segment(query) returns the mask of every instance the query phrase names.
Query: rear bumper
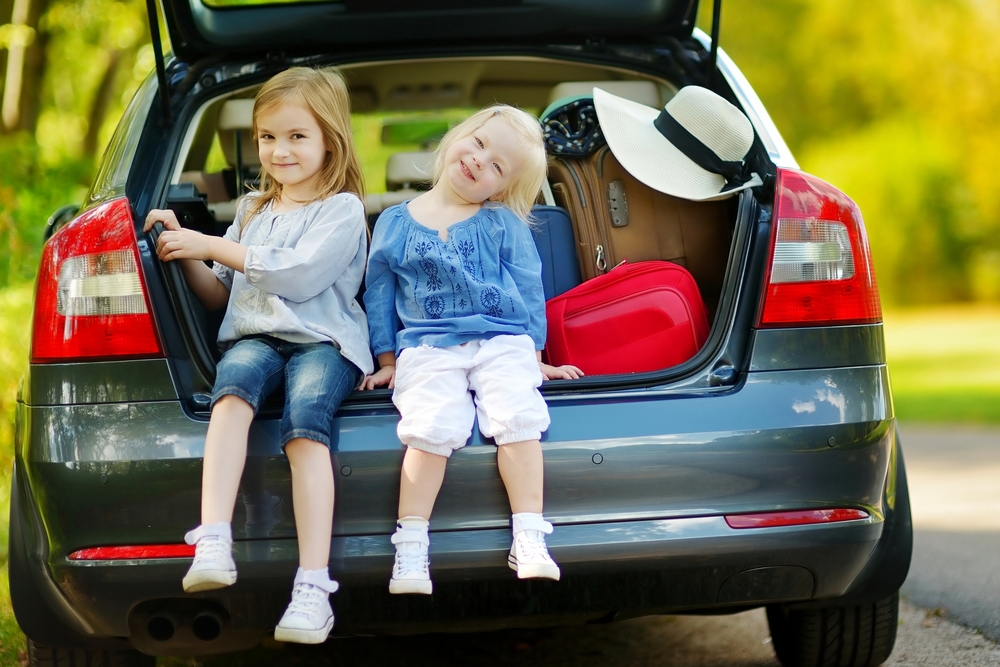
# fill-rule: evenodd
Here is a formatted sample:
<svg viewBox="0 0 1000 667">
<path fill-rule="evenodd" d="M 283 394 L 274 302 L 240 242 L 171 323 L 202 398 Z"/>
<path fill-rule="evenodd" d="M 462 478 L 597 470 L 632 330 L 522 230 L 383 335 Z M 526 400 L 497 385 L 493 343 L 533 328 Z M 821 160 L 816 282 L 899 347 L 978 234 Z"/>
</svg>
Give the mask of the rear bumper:
<svg viewBox="0 0 1000 667">
<path fill-rule="evenodd" d="M 438 632 L 578 623 L 657 613 L 734 610 L 777 602 L 825 604 L 841 596 L 868 595 L 870 582 L 892 581 L 906 566 L 882 553 L 909 554 L 908 525 L 900 532 L 898 493 L 905 494 L 885 366 L 749 373 L 738 387 L 706 390 L 698 387 L 549 397 L 553 423 L 545 437 L 546 517 L 558 526 L 548 542 L 564 573 L 561 582 L 519 581 L 507 567 L 509 506 L 496 468 L 496 448 L 477 436 L 451 460 L 432 526 L 433 597 L 388 595 L 401 448 L 395 437 L 396 411 L 358 406 L 343 413 L 335 455 L 337 500 L 330 568 L 343 587 L 334 598 L 338 634 Z M 197 521 L 205 422 L 186 417 L 176 401 L 18 407 L 19 511 L 12 501 L 11 581 L 15 578 L 13 536 L 20 521 L 26 547 L 21 574 L 29 571 L 38 591 L 11 592 L 19 622 L 32 639 L 46 623 L 29 623 L 23 609 L 39 600 L 80 638 L 126 637 L 141 650 L 157 654 L 202 654 L 250 647 L 272 631 L 287 602 L 297 562 L 288 465 L 277 446 L 274 420 L 255 421 L 243 484 L 281 499 L 281 516 L 261 534 L 251 531 L 251 502 L 237 500 L 233 524 L 240 581 L 230 589 L 186 597 L 179 586 L 188 560 L 82 563 L 67 560 L 68 553 L 94 545 L 175 543 Z M 822 526 L 731 530 L 721 515 L 824 507 L 858 507 L 869 512 L 871 519 Z M 221 633 L 212 640 L 198 639 L 190 628 L 196 615 L 213 613 Z M 167 641 L 152 638 L 149 621 L 168 618 L 175 629 Z"/>
<path fill-rule="evenodd" d="M 867 562 L 882 533 L 884 522 L 874 519 L 815 526 L 741 530 L 730 529 L 722 517 L 687 518 L 558 526 L 549 539 L 552 555 L 562 568 L 562 581 L 519 581 L 505 563 L 511 535 L 507 530 L 448 531 L 432 533 L 431 555 L 434 596 L 389 596 L 387 586 L 393 551 L 388 535 L 334 538 L 330 573 L 343 587 L 332 599 L 337 613 L 336 634 L 367 634 L 482 630 L 521 626 L 539 626 L 673 612 L 714 610 L 843 595 Z M 208 653 L 251 646 L 269 634 L 286 606 L 298 558 L 294 539 L 239 541 L 234 549 L 240 578 L 232 588 L 186 596 L 179 585 L 189 559 L 85 563 L 63 561 L 52 565 L 53 576 L 72 607 L 81 611 L 99 636 L 127 636 L 140 650 L 161 654 Z M 213 610 L 221 620 L 221 631 L 217 639 L 194 641 L 188 626 L 201 610 Z M 169 641 L 150 637 L 150 619 L 169 617 L 177 629 Z"/>
</svg>

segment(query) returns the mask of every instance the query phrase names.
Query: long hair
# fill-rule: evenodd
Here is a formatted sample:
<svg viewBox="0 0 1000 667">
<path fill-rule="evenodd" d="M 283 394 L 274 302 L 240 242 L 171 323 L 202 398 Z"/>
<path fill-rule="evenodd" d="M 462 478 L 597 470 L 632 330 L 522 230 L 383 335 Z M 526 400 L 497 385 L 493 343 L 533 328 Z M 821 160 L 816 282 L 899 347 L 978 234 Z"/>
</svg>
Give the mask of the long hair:
<svg viewBox="0 0 1000 667">
<path fill-rule="evenodd" d="M 537 119 L 527 112 L 509 105 L 497 104 L 480 110 L 450 130 L 442 139 L 436 151 L 433 176 L 435 186 L 442 176 L 445 168 L 444 157 L 451 145 L 457 141 L 472 134 L 494 117 L 503 121 L 515 131 L 524 160 L 522 168 L 513 174 L 507 187 L 489 199 L 506 205 L 522 220 L 529 224 L 531 208 L 538 196 L 547 173 L 547 165 L 541 126 Z"/>
<path fill-rule="evenodd" d="M 362 170 L 353 143 L 350 120 L 350 104 L 347 86 L 341 73 L 335 68 L 314 69 L 306 67 L 293 67 L 276 75 L 266 82 L 257 93 L 254 104 L 252 130 L 255 143 L 258 137 L 258 121 L 260 116 L 284 104 L 298 104 L 312 114 L 320 127 L 328 150 L 327 158 L 319 180 L 319 190 L 312 201 L 320 200 L 341 192 L 350 192 L 364 199 L 364 188 Z M 268 204 L 281 195 L 282 186 L 261 167 L 259 189 L 250 193 L 248 212 L 244 221 L 262 211 Z"/>
</svg>

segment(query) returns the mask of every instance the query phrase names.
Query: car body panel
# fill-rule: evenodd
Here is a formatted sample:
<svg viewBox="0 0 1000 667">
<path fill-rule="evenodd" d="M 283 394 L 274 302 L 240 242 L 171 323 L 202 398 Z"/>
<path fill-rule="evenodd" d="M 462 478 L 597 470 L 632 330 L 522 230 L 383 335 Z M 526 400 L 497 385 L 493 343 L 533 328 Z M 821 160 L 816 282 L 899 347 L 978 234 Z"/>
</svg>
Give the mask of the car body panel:
<svg viewBox="0 0 1000 667">
<path fill-rule="evenodd" d="M 882 324 L 871 325 L 754 330 L 749 369 L 753 371 L 824 368 L 884 364 L 886 360 Z"/>
<path fill-rule="evenodd" d="M 719 516 L 683 519 L 596 523 L 559 527 L 548 542 L 564 573 L 560 582 L 524 582 L 512 577 L 506 562 L 510 534 L 506 529 L 434 532 L 431 551 L 435 588 L 434 599 L 399 598 L 385 590 L 394 550 L 388 535 L 343 537 L 333 540 L 330 572 L 344 587 L 337 597 L 338 633 L 400 633 L 468 629 L 473 623 L 492 629 L 515 626 L 529 604 L 532 625 L 552 623 L 546 616 L 563 615 L 581 620 L 600 618 L 611 612 L 636 615 L 833 596 L 845 592 L 873 550 L 883 529 L 883 521 L 861 521 L 823 526 L 736 531 Z M 54 563 L 52 576 L 99 635 L 128 636 L 127 611 L 146 600 L 160 600 L 165 608 L 172 599 L 184 597 L 179 584 L 188 562 L 161 559 L 112 563 Z M 253 624 L 250 608 L 273 624 L 282 612 L 297 564 L 298 552 L 293 538 L 237 543 L 233 553 L 241 577 L 234 587 L 195 597 L 219 603 L 238 622 Z M 755 586 L 728 579 L 761 568 L 797 568 L 791 573 L 779 569 Z M 270 628 L 258 622 L 258 641 Z"/>
<path fill-rule="evenodd" d="M 147 360 L 115 361 L 91 363 L 39 364 L 32 367 L 30 372 L 25 374 L 24 400 L 30 406 L 45 406 L 144 402 L 153 401 L 176 400 L 178 396 L 167 359 L 151 359 Z"/>
<path fill-rule="evenodd" d="M 699 397 L 671 396 L 652 391 L 602 399 L 571 397 L 549 399 L 553 425 L 542 440 L 546 466 L 546 514 L 557 526 L 591 522 L 683 517 L 822 506 L 862 507 L 878 516 L 889 466 L 891 413 L 885 367 L 875 366 L 821 371 L 793 371 L 750 374 L 740 389 Z M 200 488 L 200 464 L 207 421 L 188 416 L 177 401 L 28 408 L 25 416 L 26 472 L 33 488 L 47 490 L 36 499 L 56 555 L 95 545 L 173 542 L 197 522 Z M 395 435 L 396 410 L 343 409 L 336 425 L 334 469 L 339 472 L 336 535 L 388 534 L 392 531 L 402 449 Z M 509 524 L 509 509 L 496 466 L 496 448 L 476 433 L 467 447 L 453 455 L 432 523 L 433 531 L 496 528 Z M 256 420 L 251 430 L 248 462 L 243 479 L 243 493 L 266 492 L 283 500 L 284 518 L 259 537 L 293 537 L 289 469 L 277 445 L 277 419 Z M 244 511 L 238 502 L 234 530 L 237 538 L 246 538 Z"/>
</svg>

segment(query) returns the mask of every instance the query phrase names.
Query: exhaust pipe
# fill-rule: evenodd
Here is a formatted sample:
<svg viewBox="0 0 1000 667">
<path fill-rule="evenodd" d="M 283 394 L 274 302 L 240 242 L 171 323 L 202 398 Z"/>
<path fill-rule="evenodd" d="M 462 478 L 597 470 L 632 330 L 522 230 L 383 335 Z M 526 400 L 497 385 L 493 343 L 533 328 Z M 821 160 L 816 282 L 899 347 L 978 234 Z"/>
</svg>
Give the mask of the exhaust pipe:
<svg viewBox="0 0 1000 667">
<path fill-rule="evenodd" d="M 151 638 L 158 642 L 166 642 L 173 638 L 177 627 L 177 620 L 173 615 L 165 612 L 160 612 L 150 617 L 146 625 L 147 632 Z"/>
<path fill-rule="evenodd" d="M 209 642 L 218 638 L 221 633 L 222 627 L 222 621 L 216 613 L 210 610 L 206 610 L 197 614 L 194 618 L 191 625 L 192 632 L 194 636 L 203 641 Z"/>
<path fill-rule="evenodd" d="M 137 605 L 130 611 L 128 619 L 130 643 L 141 652 L 151 655 L 202 655 L 243 650 L 253 647 L 274 627 L 268 623 L 234 628 L 230 614 L 217 600 L 190 598 L 166 598 L 145 601 Z"/>
</svg>

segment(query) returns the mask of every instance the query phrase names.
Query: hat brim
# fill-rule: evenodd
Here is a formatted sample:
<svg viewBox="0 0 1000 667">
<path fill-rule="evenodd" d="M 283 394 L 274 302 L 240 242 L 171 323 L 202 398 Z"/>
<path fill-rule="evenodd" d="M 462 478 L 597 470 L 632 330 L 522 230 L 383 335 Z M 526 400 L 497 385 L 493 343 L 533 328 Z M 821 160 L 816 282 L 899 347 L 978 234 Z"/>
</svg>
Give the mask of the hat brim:
<svg viewBox="0 0 1000 667">
<path fill-rule="evenodd" d="M 722 176 L 706 170 L 695 163 L 663 136 L 653 124 L 661 111 L 623 98 L 594 87 L 594 103 L 602 131 L 612 152 L 624 169 L 639 181 L 659 192 L 693 201 L 707 201 L 726 198 L 742 190 L 763 184 L 757 173 L 746 183 L 723 191 L 727 180 Z"/>
</svg>

